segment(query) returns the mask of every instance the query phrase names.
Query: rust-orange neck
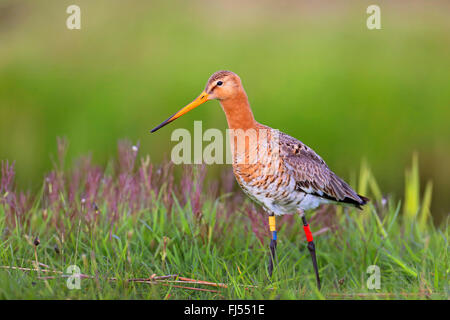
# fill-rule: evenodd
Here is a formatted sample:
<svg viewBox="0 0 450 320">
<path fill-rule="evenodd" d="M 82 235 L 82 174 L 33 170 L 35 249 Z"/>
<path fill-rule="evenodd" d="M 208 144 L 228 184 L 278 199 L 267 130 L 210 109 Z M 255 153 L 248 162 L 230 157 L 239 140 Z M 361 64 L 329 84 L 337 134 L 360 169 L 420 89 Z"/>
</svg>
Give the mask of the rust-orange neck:
<svg viewBox="0 0 450 320">
<path fill-rule="evenodd" d="M 231 98 L 220 100 L 221 105 L 226 115 L 228 125 L 230 129 L 241 129 L 245 130 L 256 127 L 257 123 L 254 118 L 252 111 L 249 104 L 247 96 L 243 88 L 240 92 Z"/>
</svg>

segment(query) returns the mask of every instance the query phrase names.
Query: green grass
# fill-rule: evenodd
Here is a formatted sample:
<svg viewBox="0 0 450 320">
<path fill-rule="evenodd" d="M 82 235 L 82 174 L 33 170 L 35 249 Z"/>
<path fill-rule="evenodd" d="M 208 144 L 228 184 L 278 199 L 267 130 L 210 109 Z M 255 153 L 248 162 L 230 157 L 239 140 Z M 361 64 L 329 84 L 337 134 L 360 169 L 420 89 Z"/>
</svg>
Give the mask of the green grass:
<svg viewBox="0 0 450 320">
<path fill-rule="evenodd" d="M 278 262 L 271 279 L 267 273 L 269 233 L 265 224 L 266 216 L 254 210 L 250 202 L 236 188 L 226 194 L 221 186 L 216 193 L 211 185 L 204 185 L 199 167 L 182 175 L 192 183 L 186 184 L 164 165 L 154 168 L 143 158 L 136 168 L 123 169 L 124 164 L 113 162 L 103 171 L 103 179 L 117 179 L 121 175 L 137 178 L 138 172 L 151 172 L 151 185 L 144 194 L 131 198 L 138 190 L 116 196 L 121 199 L 116 214 L 111 211 L 110 203 L 114 197 L 108 198 L 107 184 L 100 183 L 95 200 L 99 205 L 98 215 L 80 203 L 80 197 L 91 180 L 83 179 L 72 203 L 67 192 L 74 180 L 68 178 L 69 173 L 55 169 L 56 176 L 65 179 L 64 188 L 58 188 L 58 197 L 51 200 L 50 184 L 55 192 L 58 180 L 47 180 L 41 192 L 30 204 L 27 211 L 13 210 L 7 201 L 0 202 L 0 266 L 0 299 L 429 299 L 449 299 L 448 220 L 439 227 L 433 225 L 420 197 L 417 199 L 418 207 L 415 214 L 405 215 L 401 201 L 392 196 L 382 197 L 375 180 L 367 165 L 362 165 L 358 187 L 373 199 L 364 210 L 325 207 L 308 215 L 313 233 L 322 230 L 315 238 L 323 290 L 317 291 L 311 262 L 299 216 L 279 218 Z M 94 277 L 81 280 L 81 289 L 69 290 L 66 285 L 67 279 L 57 274 L 34 271 L 13 270 L 9 267 L 34 268 L 35 248 L 33 241 L 36 236 L 41 240 L 35 251 L 42 268 L 64 272 L 70 264 L 79 266 L 82 273 Z M 195 284 L 167 283 L 135 283 L 126 280 L 174 274 L 198 280 L 227 284 L 227 289 Z M 381 289 L 369 290 L 366 285 L 369 275 L 366 271 L 369 265 L 377 265 L 381 272 Z M 217 292 L 209 292 L 175 287 L 175 285 L 209 289 Z M 12 195 L 10 191 L 0 196 L 4 200 Z M 41 277 L 56 276 L 52 280 Z M 411 191 L 406 194 L 421 196 Z M 188 185 L 193 189 L 186 191 Z"/>
</svg>

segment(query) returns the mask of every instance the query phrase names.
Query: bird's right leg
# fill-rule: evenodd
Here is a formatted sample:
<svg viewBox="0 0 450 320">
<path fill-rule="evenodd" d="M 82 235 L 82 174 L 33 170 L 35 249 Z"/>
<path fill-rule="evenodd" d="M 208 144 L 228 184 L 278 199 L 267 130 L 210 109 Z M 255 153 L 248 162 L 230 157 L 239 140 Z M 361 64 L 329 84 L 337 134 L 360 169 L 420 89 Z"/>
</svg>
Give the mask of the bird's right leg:
<svg viewBox="0 0 450 320">
<path fill-rule="evenodd" d="M 277 239 L 276 222 L 275 217 L 272 213 L 269 217 L 269 229 L 272 235 L 271 241 L 270 244 L 270 255 L 269 264 L 268 268 L 269 276 L 272 276 L 273 269 L 275 258 L 276 260 L 276 253 Z"/>
<path fill-rule="evenodd" d="M 303 211 L 301 214 L 304 229 L 308 244 L 308 246 L 307 246 L 311 256 L 314 270 L 315 272 L 317 284 L 318 289 L 320 290 L 321 286 L 320 278 L 318 268 L 316 254 L 316 250 L 312 234 L 310 230 L 309 223 L 308 225 L 307 221 Z"/>
</svg>

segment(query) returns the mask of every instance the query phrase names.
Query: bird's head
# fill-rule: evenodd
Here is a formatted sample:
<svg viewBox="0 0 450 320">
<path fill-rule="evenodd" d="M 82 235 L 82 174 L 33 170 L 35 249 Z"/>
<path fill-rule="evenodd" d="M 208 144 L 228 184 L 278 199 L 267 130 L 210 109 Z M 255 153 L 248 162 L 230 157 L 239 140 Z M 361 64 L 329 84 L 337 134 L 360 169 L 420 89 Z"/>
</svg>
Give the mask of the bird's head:
<svg viewBox="0 0 450 320">
<path fill-rule="evenodd" d="M 152 133 L 156 131 L 178 118 L 207 101 L 215 99 L 220 100 L 226 100 L 232 98 L 242 92 L 242 85 L 239 76 L 230 71 L 218 71 L 211 76 L 208 81 L 204 91 L 193 101 L 153 129 L 151 131 Z"/>
<path fill-rule="evenodd" d="M 208 81 L 204 92 L 208 95 L 208 100 L 216 99 L 219 100 L 225 100 L 231 98 L 241 91 L 242 85 L 239 76 L 234 73 L 230 71 L 218 71 L 211 76 Z"/>
</svg>

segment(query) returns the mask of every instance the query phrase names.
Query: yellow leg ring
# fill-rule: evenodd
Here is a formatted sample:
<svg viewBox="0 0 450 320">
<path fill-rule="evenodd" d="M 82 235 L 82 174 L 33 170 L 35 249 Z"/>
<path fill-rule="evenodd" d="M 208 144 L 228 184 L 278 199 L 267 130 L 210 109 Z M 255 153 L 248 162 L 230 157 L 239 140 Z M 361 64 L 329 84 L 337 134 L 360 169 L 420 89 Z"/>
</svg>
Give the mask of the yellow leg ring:
<svg viewBox="0 0 450 320">
<path fill-rule="evenodd" d="M 269 216 L 269 228 L 271 232 L 276 231 L 276 223 L 275 216 Z"/>
</svg>

